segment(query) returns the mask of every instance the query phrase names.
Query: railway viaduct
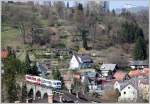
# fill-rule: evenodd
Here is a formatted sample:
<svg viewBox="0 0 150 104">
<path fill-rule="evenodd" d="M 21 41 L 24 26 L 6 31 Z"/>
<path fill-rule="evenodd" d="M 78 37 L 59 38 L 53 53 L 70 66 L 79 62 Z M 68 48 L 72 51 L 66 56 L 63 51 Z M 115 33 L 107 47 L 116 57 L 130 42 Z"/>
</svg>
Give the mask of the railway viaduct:
<svg viewBox="0 0 150 104">
<path fill-rule="evenodd" d="M 40 99 L 47 98 L 49 103 L 52 103 L 53 99 L 53 93 L 51 88 L 47 88 L 43 86 L 34 84 L 27 82 L 25 83 L 26 85 L 28 97 L 33 99 L 34 100 Z"/>
</svg>

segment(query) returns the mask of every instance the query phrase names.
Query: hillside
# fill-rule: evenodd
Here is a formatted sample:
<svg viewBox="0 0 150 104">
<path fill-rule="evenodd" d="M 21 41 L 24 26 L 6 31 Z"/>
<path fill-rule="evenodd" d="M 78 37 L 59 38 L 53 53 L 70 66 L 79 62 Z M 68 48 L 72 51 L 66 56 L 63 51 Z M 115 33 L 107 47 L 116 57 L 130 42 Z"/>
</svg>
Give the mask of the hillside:
<svg viewBox="0 0 150 104">
<path fill-rule="evenodd" d="M 137 21 L 137 27 L 142 29 L 146 40 L 147 41 L 148 32 L 148 28 L 147 15 L 138 15 L 141 13 L 145 14 L 145 12 L 141 12 L 135 7 L 133 11 L 137 10 L 140 13 L 137 15 L 131 12 L 129 16 L 123 15 L 117 15 L 110 12 L 103 12 L 103 10 L 97 11 L 100 9 L 93 10 L 88 8 L 84 8 L 83 7 L 84 11 L 80 10 L 78 7 L 74 8 L 65 8 L 61 3 L 50 7 L 46 5 L 45 6 L 39 6 L 31 4 L 18 5 L 14 4 L 3 4 L 2 12 L 2 16 L 9 18 L 9 15 L 14 15 L 12 23 L 9 19 L 2 19 L 2 47 L 10 46 L 16 48 L 23 49 L 27 50 L 29 47 L 33 48 L 38 47 L 42 47 L 44 46 L 50 48 L 70 48 L 76 51 L 78 51 L 83 48 L 87 48 L 86 51 L 88 53 L 93 53 L 93 52 L 97 53 L 99 62 L 108 61 L 110 57 L 117 52 L 129 61 L 133 59 L 132 51 L 134 47 L 135 42 L 122 42 L 121 37 L 121 33 L 122 24 L 127 21 L 128 23 L 132 22 Z M 14 27 L 15 21 L 15 20 L 19 19 L 20 21 L 24 21 L 28 27 L 25 27 L 25 37 L 28 41 L 32 38 L 32 42 L 26 42 L 24 45 L 22 32 L 19 27 Z M 15 10 L 15 9 L 20 8 L 27 8 L 28 13 L 20 9 L 18 15 L 23 16 L 26 18 L 31 18 L 25 16 L 29 14 L 34 16 L 30 19 L 35 18 L 32 22 L 27 20 L 23 20 L 19 18 L 17 18 L 17 14 L 13 14 L 13 9 L 8 10 L 6 9 L 8 5 Z M 35 25 L 35 30 L 32 32 L 30 26 Z M 24 15 L 20 13 L 26 13 Z M 144 21 L 143 18 L 147 18 Z M 7 12 L 9 14 L 6 14 L 6 10 Z"/>
</svg>

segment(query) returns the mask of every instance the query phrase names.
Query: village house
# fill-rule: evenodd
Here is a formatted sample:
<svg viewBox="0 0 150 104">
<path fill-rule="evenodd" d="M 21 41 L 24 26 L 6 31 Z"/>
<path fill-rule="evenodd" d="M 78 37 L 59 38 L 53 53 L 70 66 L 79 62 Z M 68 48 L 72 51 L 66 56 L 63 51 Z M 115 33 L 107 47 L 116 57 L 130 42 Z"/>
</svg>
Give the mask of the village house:
<svg viewBox="0 0 150 104">
<path fill-rule="evenodd" d="M 138 70 L 140 69 L 134 70 L 132 70 L 127 74 L 131 77 L 136 77 L 149 76 L 149 68 L 145 68 L 142 70 Z"/>
<path fill-rule="evenodd" d="M 41 74 L 39 75 L 43 77 L 46 78 L 48 74 L 47 70 L 41 63 L 37 62 L 36 64 L 38 72 Z"/>
<path fill-rule="evenodd" d="M 126 80 L 130 79 L 130 75 L 129 77 L 128 73 L 122 71 L 118 71 L 114 73 L 113 78 L 116 80 Z"/>
<path fill-rule="evenodd" d="M 137 89 L 131 84 L 130 84 L 126 85 L 126 86 L 121 88 L 120 97 L 119 95 L 118 102 L 136 102 L 137 100 L 137 95 L 138 97 Z"/>
<path fill-rule="evenodd" d="M 139 81 L 138 85 L 139 87 L 139 95 L 143 98 L 141 99 L 145 100 L 149 101 L 149 79 L 147 78 L 144 79 Z"/>
<path fill-rule="evenodd" d="M 132 69 L 139 69 L 148 68 L 149 64 L 148 65 L 148 60 L 134 60 L 136 61 L 131 61 L 129 65 Z"/>
<path fill-rule="evenodd" d="M 89 55 L 81 55 L 73 54 L 73 55 L 70 61 L 69 68 L 70 69 L 82 69 L 91 68 L 93 64 L 93 61 Z"/>
<path fill-rule="evenodd" d="M 44 60 L 41 64 L 47 71 L 47 73 L 51 74 L 52 73 L 52 69 L 51 60 L 49 59 Z"/>
<path fill-rule="evenodd" d="M 70 87 L 72 86 L 74 82 L 73 79 L 75 78 L 79 80 L 81 79 L 81 77 L 80 73 L 76 72 L 77 73 L 73 73 L 69 71 L 68 72 L 62 73 L 63 80 L 66 87 L 69 91 L 71 93 L 72 88 Z"/>
<path fill-rule="evenodd" d="M 69 91 L 71 94 L 71 90 L 72 88 L 71 87 L 73 83 L 73 76 L 68 72 L 69 73 L 64 73 L 63 75 L 63 79 L 65 86 Z"/>
<path fill-rule="evenodd" d="M 100 68 L 101 72 L 102 75 L 106 77 L 109 75 L 109 71 L 111 71 L 113 75 L 113 73 L 115 73 L 118 68 L 119 67 L 115 64 L 102 64 Z"/>
<path fill-rule="evenodd" d="M 101 88 L 102 90 L 101 86 L 102 88 L 101 84 L 98 83 L 98 78 L 100 77 L 99 73 L 90 71 L 88 71 L 81 74 L 81 82 L 83 83 L 87 83 L 88 84 L 89 92 L 95 92 L 100 94 L 101 92 Z"/>
<path fill-rule="evenodd" d="M 118 98 L 118 102 L 136 102 L 138 97 L 138 80 L 140 79 L 133 78 L 129 80 L 117 81 L 114 83 L 114 89 L 119 91 L 120 92 L 120 96 Z"/>
</svg>

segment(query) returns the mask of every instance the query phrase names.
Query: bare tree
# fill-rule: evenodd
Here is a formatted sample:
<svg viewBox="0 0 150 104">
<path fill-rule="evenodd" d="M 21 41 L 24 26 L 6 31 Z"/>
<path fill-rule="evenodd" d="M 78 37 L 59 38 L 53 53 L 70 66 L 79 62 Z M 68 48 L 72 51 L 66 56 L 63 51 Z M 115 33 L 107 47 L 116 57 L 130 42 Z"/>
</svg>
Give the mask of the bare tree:
<svg viewBox="0 0 150 104">
<path fill-rule="evenodd" d="M 54 7 L 55 7 L 58 14 L 61 19 L 64 19 L 64 11 L 65 5 L 63 1 L 58 1 L 54 2 Z"/>
<path fill-rule="evenodd" d="M 116 64 L 118 64 L 119 67 L 126 67 L 128 64 L 127 58 L 124 56 L 123 55 L 121 51 L 117 51 L 113 53 L 111 53 L 108 57 L 108 62 Z"/>
</svg>

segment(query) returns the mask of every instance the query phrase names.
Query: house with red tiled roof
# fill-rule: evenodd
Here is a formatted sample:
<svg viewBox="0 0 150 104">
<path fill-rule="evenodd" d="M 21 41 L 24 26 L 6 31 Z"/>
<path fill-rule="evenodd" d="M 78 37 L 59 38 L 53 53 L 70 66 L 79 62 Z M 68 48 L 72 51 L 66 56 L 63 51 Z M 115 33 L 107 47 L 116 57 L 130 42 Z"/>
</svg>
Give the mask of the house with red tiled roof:
<svg viewBox="0 0 150 104">
<path fill-rule="evenodd" d="M 145 76 L 149 76 L 149 71 L 150 69 L 148 68 L 144 68 L 142 72 L 143 75 Z"/>
<path fill-rule="evenodd" d="M 118 71 L 114 73 L 113 78 L 116 80 L 120 80 L 129 79 L 129 75 L 125 72 L 121 71 Z"/>
<path fill-rule="evenodd" d="M 137 77 L 142 75 L 140 70 L 133 70 L 128 73 L 130 77 Z"/>
<path fill-rule="evenodd" d="M 128 73 L 130 77 L 134 77 L 145 76 L 149 76 L 149 68 L 145 68 L 142 70 L 136 69 L 138 70 L 133 70 Z"/>
<path fill-rule="evenodd" d="M 2 51 L 1 49 L 1 59 L 3 59 L 7 58 L 9 54 L 8 50 L 3 49 Z"/>
</svg>

